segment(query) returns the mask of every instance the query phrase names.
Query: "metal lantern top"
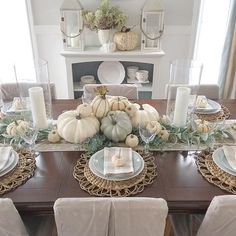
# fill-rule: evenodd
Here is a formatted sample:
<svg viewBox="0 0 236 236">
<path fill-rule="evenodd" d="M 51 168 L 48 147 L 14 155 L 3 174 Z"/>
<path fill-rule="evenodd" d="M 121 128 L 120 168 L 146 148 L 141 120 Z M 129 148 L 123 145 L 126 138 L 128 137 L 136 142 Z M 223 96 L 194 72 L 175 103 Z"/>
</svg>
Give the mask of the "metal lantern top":
<svg viewBox="0 0 236 236">
<path fill-rule="evenodd" d="M 161 49 L 160 38 L 162 37 L 164 30 L 164 9 L 163 4 L 161 0 L 146 0 L 146 1 L 142 9 L 141 8 L 141 13 L 140 26 L 142 34 L 141 47 L 142 50 L 159 50 Z"/>
<path fill-rule="evenodd" d="M 60 9 L 61 15 L 61 29 L 63 40 L 64 48 L 67 49 L 76 49 L 83 50 L 84 46 L 82 34 L 84 27 L 82 16 L 83 7 L 79 1 L 80 0 L 64 0 L 62 4 Z"/>
</svg>

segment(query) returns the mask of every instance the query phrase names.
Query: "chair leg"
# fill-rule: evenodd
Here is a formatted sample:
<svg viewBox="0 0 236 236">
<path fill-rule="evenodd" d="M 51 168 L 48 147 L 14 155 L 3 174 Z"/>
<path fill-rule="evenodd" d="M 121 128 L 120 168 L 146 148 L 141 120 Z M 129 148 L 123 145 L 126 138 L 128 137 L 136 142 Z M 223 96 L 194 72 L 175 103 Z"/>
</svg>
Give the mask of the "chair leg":
<svg viewBox="0 0 236 236">
<path fill-rule="evenodd" d="M 164 232 L 164 236 L 171 236 L 172 230 L 171 224 L 169 216 L 167 216 L 166 221 L 165 231 Z"/>
</svg>

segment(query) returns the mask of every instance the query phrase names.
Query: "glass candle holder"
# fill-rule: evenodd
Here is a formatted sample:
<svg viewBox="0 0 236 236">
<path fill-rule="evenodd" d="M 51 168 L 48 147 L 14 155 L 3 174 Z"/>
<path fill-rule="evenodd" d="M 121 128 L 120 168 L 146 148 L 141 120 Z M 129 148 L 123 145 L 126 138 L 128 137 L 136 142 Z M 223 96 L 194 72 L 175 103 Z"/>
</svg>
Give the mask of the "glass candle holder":
<svg viewBox="0 0 236 236">
<path fill-rule="evenodd" d="M 200 83 L 203 66 L 200 62 L 192 60 L 186 60 L 182 59 L 180 60 L 176 60 L 171 63 L 170 70 L 170 77 L 169 82 L 166 86 L 166 95 L 167 101 L 166 114 L 171 120 L 173 125 L 177 127 L 182 127 L 186 126 L 187 120 L 192 118 L 191 117 L 195 108 L 196 101 Z"/>
</svg>

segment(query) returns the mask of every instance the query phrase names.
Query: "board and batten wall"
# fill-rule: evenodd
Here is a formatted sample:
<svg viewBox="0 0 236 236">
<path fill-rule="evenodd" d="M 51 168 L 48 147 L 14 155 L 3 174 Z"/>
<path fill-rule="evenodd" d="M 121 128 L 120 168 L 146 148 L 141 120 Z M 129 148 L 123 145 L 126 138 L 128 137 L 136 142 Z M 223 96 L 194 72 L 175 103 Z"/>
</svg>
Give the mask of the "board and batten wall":
<svg viewBox="0 0 236 236">
<path fill-rule="evenodd" d="M 56 84 L 57 98 L 68 98 L 65 60 L 60 54 L 63 48 L 59 23 L 60 25 L 60 7 L 62 3 L 62 0 L 31 0 L 31 4 L 33 20 L 33 30 L 38 56 L 48 61 L 49 68 L 50 80 Z M 187 58 L 191 57 L 192 27 L 194 3 L 194 0 L 165 0 L 165 32 L 162 41 L 162 48 L 166 54 L 161 60 L 160 65 L 160 78 L 158 78 L 158 88 L 155 88 L 157 96 L 154 98 L 164 98 L 164 88 L 169 78 L 169 73 L 170 61 L 180 58 Z M 140 10 L 146 0 L 110 0 L 110 5 L 119 5 L 128 17 L 128 26 L 139 25 L 140 17 Z M 87 45 L 99 45 L 96 34 L 97 33 L 86 30 L 85 39 Z M 79 0 L 85 9 L 95 10 L 101 1 L 98 0 Z"/>
</svg>

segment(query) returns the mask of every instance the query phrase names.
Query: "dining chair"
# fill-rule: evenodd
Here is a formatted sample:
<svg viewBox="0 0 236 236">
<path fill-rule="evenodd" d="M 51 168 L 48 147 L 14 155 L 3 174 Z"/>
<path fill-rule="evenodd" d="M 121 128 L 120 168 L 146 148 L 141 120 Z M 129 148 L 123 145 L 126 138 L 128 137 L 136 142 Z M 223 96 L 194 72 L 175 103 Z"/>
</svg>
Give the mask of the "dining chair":
<svg viewBox="0 0 236 236">
<path fill-rule="evenodd" d="M 25 227 L 23 222 L 20 216 L 11 199 L 7 198 L 1 198 L 0 201 L 0 235 L 3 236 L 7 236 L 11 235 L 18 236 L 28 236 L 28 234 Z"/>
<path fill-rule="evenodd" d="M 138 99 L 138 87 L 134 84 L 87 84 L 83 86 L 83 94 L 85 98 L 88 97 L 92 99 L 96 96 L 95 90 L 98 86 L 102 86 L 102 85 L 107 87 L 108 91 L 107 95 L 118 96 L 124 96 L 128 98 L 129 99 Z"/>
<path fill-rule="evenodd" d="M 219 99 L 219 85 L 215 84 L 202 84 L 201 86 L 200 84 L 198 91 L 198 95 L 205 95 L 207 98 L 216 100 Z M 170 97 L 170 98 L 174 99 L 176 97 L 176 93 L 177 87 L 181 86 L 180 85 L 174 84 L 175 85 L 167 84 L 166 83 L 165 92 L 165 96 L 167 99 L 168 94 L 167 94 L 169 89 Z M 188 87 L 194 87 L 190 85 L 189 85 Z"/>
<path fill-rule="evenodd" d="M 34 86 L 35 87 L 39 86 L 44 88 L 49 85 L 45 83 L 35 83 L 29 82 L 31 83 L 25 82 L 24 82 L 17 83 L 6 83 L 0 84 L 0 91 L 1 97 L 3 101 L 10 101 L 14 99 L 14 97 L 19 97 L 19 93 L 21 93 L 21 96 L 26 97 L 28 97 L 28 89 Z M 50 83 L 50 87 L 51 97 L 53 101 L 56 97 L 55 85 L 54 83 Z"/>
<path fill-rule="evenodd" d="M 160 198 L 141 198 L 129 197 L 123 198 L 62 198 L 57 200 L 54 205 L 54 212 L 58 235 L 59 236 L 77 236 L 81 235 L 86 236 L 113 236 L 117 235 L 128 236 L 163 236 L 164 234 L 165 226 L 168 210 L 167 204 L 165 200 Z"/>
</svg>

